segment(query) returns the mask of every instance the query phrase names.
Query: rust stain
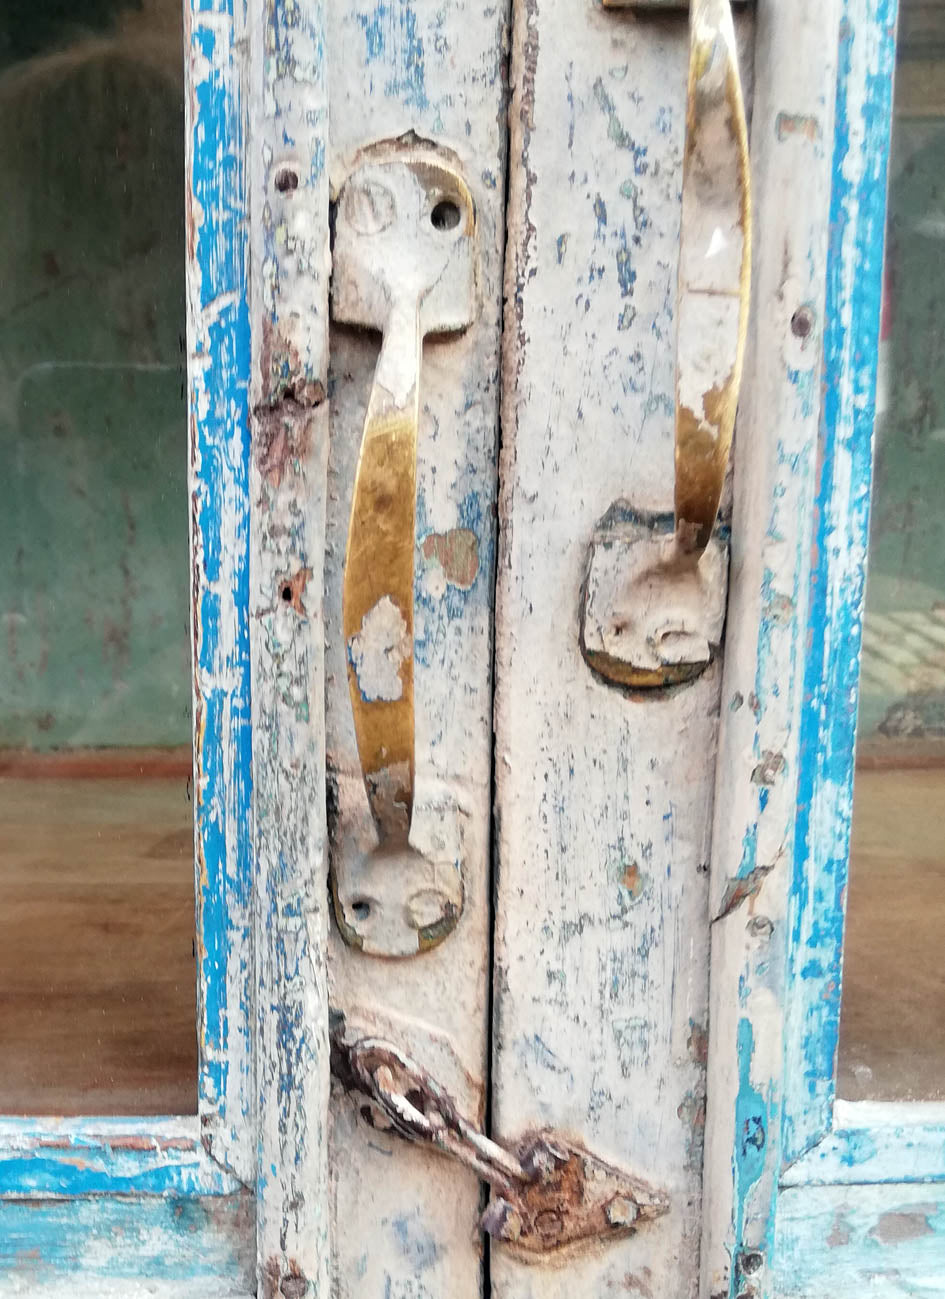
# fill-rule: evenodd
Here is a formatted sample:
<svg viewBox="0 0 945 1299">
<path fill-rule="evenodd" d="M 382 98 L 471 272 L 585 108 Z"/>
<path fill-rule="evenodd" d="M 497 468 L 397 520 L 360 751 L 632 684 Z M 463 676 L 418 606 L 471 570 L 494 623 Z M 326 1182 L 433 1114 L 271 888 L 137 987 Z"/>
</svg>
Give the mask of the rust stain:
<svg viewBox="0 0 945 1299">
<path fill-rule="evenodd" d="M 281 486 L 288 466 L 304 458 L 308 451 L 310 442 L 311 424 L 306 408 L 292 397 L 286 397 L 273 406 L 262 404 L 254 409 L 254 439 L 259 470 L 271 487 L 276 488 Z"/>
<path fill-rule="evenodd" d="M 820 122 L 815 116 L 782 112 L 776 118 L 776 131 L 777 139 L 782 142 L 790 138 L 798 136 L 802 137 L 813 143 L 820 139 L 822 134 Z"/>
<path fill-rule="evenodd" d="M 642 895 L 646 882 L 646 878 L 636 862 L 630 862 L 625 865 L 620 878 L 620 882 L 630 893 L 631 898 L 635 901 Z"/>
<path fill-rule="evenodd" d="M 286 403 L 291 403 L 302 409 L 314 409 L 326 400 L 326 391 L 323 383 L 306 372 L 306 368 L 296 346 L 282 335 L 278 325 L 265 316 L 262 323 L 262 340 L 260 354 L 260 372 L 261 388 L 265 396 L 256 413 L 268 408 L 275 409 Z"/>
<path fill-rule="evenodd" d="M 644 1268 L 641 1276 L 630 1273 L 626 1274 L 623 1280 L 623 1288 L 629 1292 L 641 1295 L 645 1299 L 653 1299 L 653 1291 L 650 1283 L 651 1273 L 650 1268 Z"/>
<path fill-rule="evenodd" d="M 758 785 L 773 786 L 777 778 L 784 770 L 786 765 L 783 753 L 766 750 L 761 754 L 761 760 L 754 768 L 751 778 L 752 782 Z"/>
<path fill-rule="evenodd" d="M 687 1044 L 691 1058 L 701 1066 L 705 1066 L 707 1062 L 708 1050 L 708 1034 L 706 1028 L 702 1025 L 690 1020 L 690 1034 Z"/>
<path fill-rule="evenodd" d="M 302 616 L 306 613 L 302 598 L 308 582 L 312 576 L 313 570 L 309 567 L 303 567 L 293 575 L 283 575 L 278 578 L 279 599 L 282 604 L 290 606 Z"/>
<path fill-rule="evenodd" d="M 456 528 L 443 533 L 430 533 L 423 540 L 421 549 L 424 561 L 428 564 L 439 563 L 449 583 L 463 590 L 469 590 L 473 585 L 479 572 L 479 555 L 478 538 L 474 532 L 465 528 Z"/>
<path fill-rule="evenodd" d="M 726 887 L 719 914 L 718 919 L 722 919 L 732 913 L 748 899 L 755 897 L 759 891 L 766 877 L 772 869 L 772 865 L 765 865 L 754 868 L 743 877 L 730 879 Z"/>
</svg>

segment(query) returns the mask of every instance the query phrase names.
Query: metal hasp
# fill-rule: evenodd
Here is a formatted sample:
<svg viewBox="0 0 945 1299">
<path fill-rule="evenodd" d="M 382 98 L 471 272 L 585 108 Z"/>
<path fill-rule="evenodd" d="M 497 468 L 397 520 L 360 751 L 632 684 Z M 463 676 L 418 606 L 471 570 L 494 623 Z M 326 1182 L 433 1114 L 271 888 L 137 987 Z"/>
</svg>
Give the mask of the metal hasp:
<svg viewBox="0 0 945 1299">
<path fill-rule="evenodd" d="M 750 293 L 751 227 L 748 139 L 730 0 L 692 0 L 690 11 L 690 51 L 678 283 L 675 418 L 675 519 L 636 512 L 627 501 L 618 501 L 601 521 L 590 545 L 581 616 L 581 650 L 592 669 L 607 680 L 630 688 L 649 688 L 684 683 L 704 671 L 721 642 L 727 593 L 728 545 L 714 530 L 730 451 L 744 356 Z"/>
<path fill-rule="evenodd" d="M 343 1017 L 339 1016 L 332 1030 L 331 1067 L 333 1076 L 350 1092 L 359 1093 L 368 1103 L 360 1111 L 367 1122 L 414 1142 L 427 1145 L 472 1169 L 495 1193 L 480 1220 L 480 1228 L 528 1262 L 585 1242 L 626 1236 L 669 1211 L 669 1198 L 640 1179 L 613 1168 L 574 1140 L 552 1132 L 529 1133 L 512 1149 L 496 1144 L 457 1111 L 456 1105 L 440 1084 L 392 1043 L 373 1037 L 347 1040 Z"/>
<path fill-rule="evenodd" d="M 365 420 L 352 503 L 343 578 L 343 622 L 351 703 L 361 769 L 378 840 L 374 849 L 340 872 L 333 863 L 332 882 L 336 918 L 347 942 L 373 955 L 406 956 L 434 947 L 454 929 L 463 908 L 463 888 L 459 861 L 434 862 L 410 846 L 415 770 L 414 666 L 414 563 L 416 544 L 416 473 L 422 340 L 426 334 L 462 331 L 473 322 L 476 305 L 476 225 L 472 199 L 449 154 L 412 136 L 365 149 L 338 194 L 333 257 L 332 308 L 335 320 L 380 331 L 382 339 Z"/>
</svg>

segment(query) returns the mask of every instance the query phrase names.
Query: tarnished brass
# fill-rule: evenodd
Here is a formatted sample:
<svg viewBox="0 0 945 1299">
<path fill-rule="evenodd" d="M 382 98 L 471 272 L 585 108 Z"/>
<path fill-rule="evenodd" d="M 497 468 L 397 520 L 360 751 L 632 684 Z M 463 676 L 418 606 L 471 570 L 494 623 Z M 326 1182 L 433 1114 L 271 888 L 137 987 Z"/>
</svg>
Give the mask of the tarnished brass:
<svg viewBox="0 0 945 1299">
<path fill-rule="evenodd" d="M 675 503 L 677 543 L 684 552 L 699 556 L 705 549 L 715 525 L 731 445 L 743 365 L 749 310 L 751 255 L 750 172 L 746 118 L 729 0 L 693 0 L 690 17 L 690 50 L 677 315 L 678 327 L 676 376 Z"/>
<path fill-rule="evenodd" d="M 355 945 L 392 956 L 434 945 L 456 926 L 462 894 L 439 897 L 442 877 L 409 844 L 414 798 L 414 576 L 417 450 L 422 339 L 428 334 L 461 331 L 473 321 L 475 302 L 475 212 L 467 185 L 442 152 L 411 137 L 365 150 L 339 193 L 333 261 L 332 307 L 335 319 L 381 331 L 382 341 L 364 426 L 354 489 L 343 577 L 343 621 L 350 695 L 361 771 L 379 840 L 375 866 L 406 872 L 409 897 L 427 896 L 423 911 L 433 913 L 416 931 L 408 902 L 391 910 L 390 892 L 375 888 L 369 934 L 336 890 L 341 929 Z"/>
<path fill-rule="evenodd" d="M 751 217 L 748 138 L 730 0 L 690 0 L 690 50 L 677 301 L 674 531 L 667 537 L 660 520 L 635 514 L 621 501 L 601 523 L 591 544 L 581 614 L 582 652 L 595 673 L 614 684 L 638 690 L 684 684 L 704 671 L 721 641 L 726 591 L 727 547 L 714 533 L 730 452 L 743 365 L 750 299 Z"/>
</svg>

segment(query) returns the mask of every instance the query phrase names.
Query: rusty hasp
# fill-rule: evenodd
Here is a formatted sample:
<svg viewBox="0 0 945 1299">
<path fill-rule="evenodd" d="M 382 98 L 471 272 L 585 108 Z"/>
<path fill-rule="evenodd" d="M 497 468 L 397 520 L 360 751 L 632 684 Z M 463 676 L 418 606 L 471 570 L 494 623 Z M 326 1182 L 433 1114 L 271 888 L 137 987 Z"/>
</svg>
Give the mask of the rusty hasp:
<svg viewBox="0 0 945 1299">
<path fill-rule="evenodd" d="M 407 1140 L 429 1145 L 472 1170 L 496 1192 L 481 1218 L 481 1229 L 526 1259 L 536 1259 L 588 1240 L 613 1238 L 635 1232 L 639 1227 L 669 1211 L 669 1198 L 643 1181 L 611 1166 L 573 1139 L 551 1132 L 530 1133 L 512 1148 L 494 1142 L 460 1113 L 445 1089 L 396 1045 L 374 1036 L 347 1041 L 344 1020 L 339 1016 L 332 1030 L 332 1073 L 347 1090 L 357 1092 L 371 1103 L 362 1114 L 373 1126 L 389 1130 Z"/>
<path fill-rule="evenodd" d="M 411 843 L 415 773 L 414 661 L 414 582 L 419 404 L 422 342 L 425 335 L 461 332 L 473 322 L 476 309 L 476 225 L 472 198 L 449 153 L 410 136 L 365 149 L 338 195 L 333 261 L 332 308 L 335 320 L 381 331 L 382 343 L 367 408 L 353 494 L 343 578 L 343 621 L 350 695 L 361 771 L 378 839 L 376 849 L 332 877 L 336 914 L 347 942 L 370 954 L 408 956 L 440 943 L 456 925 L 464 902 L 459 861 L 434 860 Z"/>
<path fill-rule="evenodd" d="M 611 526 L 605 518 L 591 542 L 581 616 L 583 653 L 595 673 L 614 683 L 639 689 L 678 684 L 698 676 L 711 661 L 721 640 L 726 602 L 728 546 L 714 531 L 730 453 L 745 350 L 750 289 L 751 222 L 748 138 L 730 0 L 693 0 L 690 6 L 690 49 L 678 281 L 675 417 L 675 520 L 671 532 L 660 517 L 619 508 Z"/>
</svg>

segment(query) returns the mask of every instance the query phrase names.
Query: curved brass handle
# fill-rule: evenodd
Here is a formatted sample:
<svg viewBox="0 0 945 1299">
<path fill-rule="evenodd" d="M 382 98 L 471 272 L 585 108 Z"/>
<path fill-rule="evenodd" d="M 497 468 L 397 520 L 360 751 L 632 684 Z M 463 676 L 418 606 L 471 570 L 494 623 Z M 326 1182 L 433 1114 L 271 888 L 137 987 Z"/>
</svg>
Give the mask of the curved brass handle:
<svg viewBox="0 0 945 1299">
<path fill-rule="evenodd" d="M 581 648 L 587 662 L 598 675 L 613 683 L 637 689 L 681 684 L 700 674 L 711 660 L 723 633 L 728 559 L 724 542 L 713 536 L 730 451 L 744 357 L 750 293 L 751 221 L 748 140 L 730 0 L 691 0 L 689 74 L 678 281 L 675 416 L 675 519 L 640 513 L 625 501 L 617 501 L 599 525 L 591 542 L 581 617 Z M 614 6 L 628 0 L 606 0 Z"/>
<path fill-rule="evenodd" d="M 405 955 L 440 942 L 455 925 L 463 899 L 444 882 L 444 873 L 412 848 L 409 842 L 414 803 L 414 558 L 416 546 L 416 471 L 422 341 L 425 334 L 457 332 L 473 323 L 475 304 L 475 212 L 468 186 L 441 154 L 408 138 L 367 149 L 339 193 L 333 259 L 332 307 L 335 319 L 381 331 L 382 341 L 366 415 L 354 487 L 343 579 L 343 630 L 347 653 L 349 691 L 362 775 L 379 842 L 356 882 L 336 896 L 336 910 L 348 941 L 382 955 Z"/>
<path fill-rule="evenodd" d="M 729 456 L 743 365 L 750 295 L 751 235 L 750 177 L 747 129 L 730 0 L 691 0 L 690 52 L 677 309 L 675 464 L 676 541 L 682 551 L 698 558 L 705 549 L 714 528 Z"/>
</svg>

